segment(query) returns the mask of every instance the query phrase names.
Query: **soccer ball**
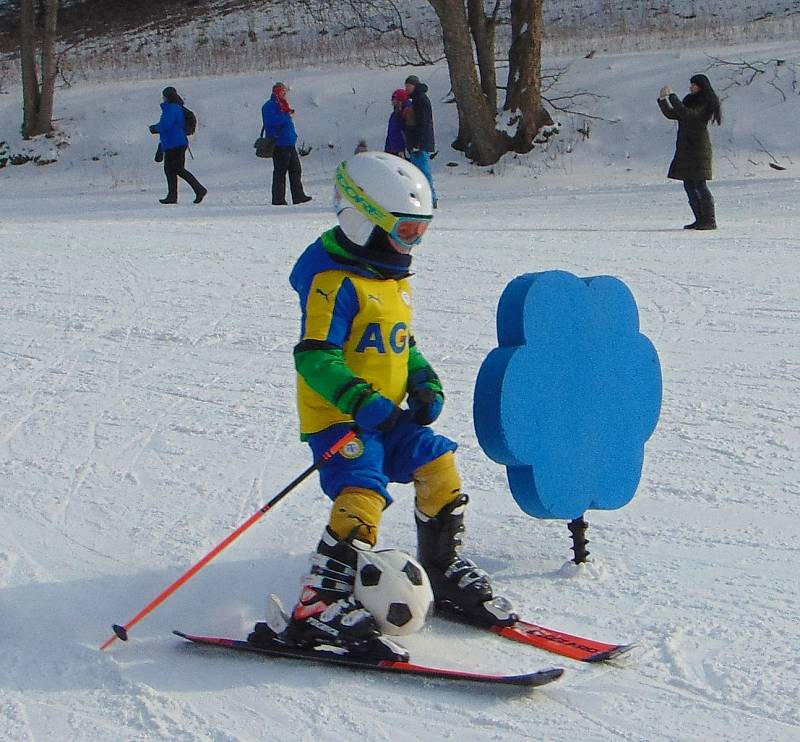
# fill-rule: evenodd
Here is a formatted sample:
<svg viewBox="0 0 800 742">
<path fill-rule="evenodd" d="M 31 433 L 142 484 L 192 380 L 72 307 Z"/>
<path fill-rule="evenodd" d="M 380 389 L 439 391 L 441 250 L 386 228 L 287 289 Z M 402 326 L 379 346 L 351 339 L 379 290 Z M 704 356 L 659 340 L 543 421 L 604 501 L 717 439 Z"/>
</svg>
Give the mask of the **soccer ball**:
<svg viewBox="0 0 800 742">
<path fill-rule="evenodd" d="M 412 634 L 422 628 L 433 607 L 433 594 L 427 574 L 420 564 L 406 553 L 396 550 L 366 551 L 358 551 L 358 559 L 354 595 L 375 618 L 383 633 L 396 636 Z"/>
</svg>

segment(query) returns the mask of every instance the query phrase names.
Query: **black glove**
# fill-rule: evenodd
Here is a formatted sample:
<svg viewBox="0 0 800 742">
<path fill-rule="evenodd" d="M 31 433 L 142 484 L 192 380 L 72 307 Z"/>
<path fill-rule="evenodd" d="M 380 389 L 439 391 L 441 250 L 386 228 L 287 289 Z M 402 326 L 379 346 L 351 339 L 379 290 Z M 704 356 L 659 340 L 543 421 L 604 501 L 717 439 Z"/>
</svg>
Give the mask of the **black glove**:
<svg viewBox="0 0 800 742">
<path fill-rule="evenodd" d="M 386 433 L 394 427 L 402 413 L 401 409 L 390 400 L 376 391 L 368 400 L 359 407 L 354 416 L 355 421 L 358 427 L 367 430 L 372 430 Z"/>
<path fill-rule="evenodd" d="M 159 133 L 157 124 L 154 124 L 149 126 L 149 130 L 151 134 L 155 134 Z"/>
<path fill-rule="evenodd" d="M 442 394 L 425 387 L 421 387 L 414 390 L 409 394 L 408 399 L 409 410 L 413 421 L 421 425 L 428 425 L 435 421 L 439 416 L 443 408 L 444 399 Z"/>
</svg>

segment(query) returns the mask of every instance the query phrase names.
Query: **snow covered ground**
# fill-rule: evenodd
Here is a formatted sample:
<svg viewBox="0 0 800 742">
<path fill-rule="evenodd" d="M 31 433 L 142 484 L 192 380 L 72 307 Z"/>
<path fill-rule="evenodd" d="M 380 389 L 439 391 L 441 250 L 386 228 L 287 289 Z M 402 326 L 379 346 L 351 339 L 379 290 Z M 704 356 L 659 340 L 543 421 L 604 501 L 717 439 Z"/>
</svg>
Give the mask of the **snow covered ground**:
<svg viewBox="0 0 800 742">
<path fill-rule="evenodd" d="M 528 618 L 560 628 L 641 645 L 624 667 L 591 667 L 436 621 L 405 642 L 416 659 L 467 668 L 520 671 L 550 664 L 568 668 L 562 681 L 528 695 L 219 654 L 184 646 L 169 630 L 242 635 L 261 614 L 269 591 L 290 602 L 329 508 L 314 481 L 306 483 L 107 653 L 97 651 L 114 622 L 125 622 L 308 465 L 307 448 L 297 440 L 291 351 L 298 334 L 298 308 L 286 279 L 293 260 L 333 220 L 329 204 L 333 169 L 362 136 L 381 146 L 391 90 L 402 83 L 403 70 L 299 70 L 287 74 L 301 138 L 315 149 L 303 162 L 311 204 L 279 210 L 267 206 L 269 166 L 252 154 L 260 104 L 274 78 L 259 76 L 184 80 L 179 86 L 201 121 L 190 166 L 211 191 L 203 205 L 159 206 L 165 185 L 146 126 L 156 118 L 162 79 L 79 87 L 57 95 L 57 114 L 70 143 L 54 165 L 6 167 L 0 178 L 0 739 L 17 740 L 521 740 L 703 740 L 800 739 L 797 572 L 800 483 L 800 247 L 798 96 L 791 86 L 800 46 L 707 50 L 724 58 L 785 59 L 749 86 L 732 86 L 725 95 L 725 126 L 715 130 L 719 231 L 688 234 L 679 227 L 690 219 L 682 188 L 664 177 L 673 149 L 674 127 L 656 110 L 656 91 L 666 82 L 685 93 L 689 75 L 710 63 L 701 52 L 617 55 L 574 60 L 562 87 L 601 93 L 588 141 L 576 133 L 585 119 L 563 120 L 562 135 L 546 150 L 478 170 L 447 148 L 456 128 L 444 66 L 422 71 L 431 84 L 440 150 L 434 165 L 442 205 L 416 260 L 416 338 L 444 379 L 449 398 L 438 429 L 458 439 L 466 489 L 472 496 L 467 549 Z M 621 511 L 588 513 L 593 563 L 580 571 L 563 568 L 571 552 L 565 523 L 533 520 L 519 510 L 506 490 L 504 471 L 480 452 L 471 422 L 472 392 L 480 363 L 496 342 L 493 317 L 501 290 L 516 274 L 559 268 L 581 275 L 612 274 L 627 282 L 639 301 L 642 327 L 661 354 L 665 403 L 636 499 Z M 380 543 L 414 551 L 410 490 L 399 486 Z M 20 117 L 12 95 L 0 99 L 0 138 L 12 142 Z M 721 90 L 732 80 L 718 69 L 708 73 Z"/>
</svg>

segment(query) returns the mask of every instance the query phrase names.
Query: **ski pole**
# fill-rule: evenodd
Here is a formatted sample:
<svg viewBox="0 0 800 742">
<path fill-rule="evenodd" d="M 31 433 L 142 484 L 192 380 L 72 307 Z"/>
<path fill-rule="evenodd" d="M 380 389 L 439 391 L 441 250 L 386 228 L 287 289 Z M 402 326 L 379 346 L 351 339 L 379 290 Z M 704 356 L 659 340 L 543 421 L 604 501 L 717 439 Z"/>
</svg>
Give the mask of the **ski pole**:
<svg viewBox="0 0 800 742">
<path fill-rule="evenodd" d="M 330 459 L 348 443 L 356 437 L 356 430 L 350 430 L 321 455 L 318 461 L 311 465 L 267 503 L 257 511 L 178 579 L 174 582 L 124 625 L 113 624 L 114 633 L 99 649 L 104 650 L 110 646 L 118 638 L 124 641 L 128 640 L 128 631 L 156 608 L 188 581 L 229 545 L 271 509 L 287 494 Z"/>
</svg>

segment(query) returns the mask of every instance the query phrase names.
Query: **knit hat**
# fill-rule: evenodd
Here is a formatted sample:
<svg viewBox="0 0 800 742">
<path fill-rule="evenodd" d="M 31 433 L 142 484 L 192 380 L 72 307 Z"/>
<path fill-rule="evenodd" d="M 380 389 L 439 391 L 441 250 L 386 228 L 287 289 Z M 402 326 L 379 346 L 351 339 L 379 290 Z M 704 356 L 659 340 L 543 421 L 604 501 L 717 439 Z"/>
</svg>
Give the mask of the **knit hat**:
<svg viewBox="0 0 800 742">
<path fill-rule="evenodd" d="M 392 94 L 392 98 L 400 101 L 404 103 L 407 102 L 409 97 L 408 94 L 404 89 L 401 88 L 396 90 Z"/>
<path fill-rule="evenodd" d="M 415 75 L 410 75 L 405 79 L 405 83 L 408 84 L 419 85 L 420 83 L 420 79 Z"/>
<path fill-rule="evenodd" d="M 289 89 L 288 88 L 283 82 L 277 82 L 272 86 L 272 91 L 273 93 L 278 91 L 279 89 L 283 89 L 284 93 L 285 92 Z"/>
</svg>

